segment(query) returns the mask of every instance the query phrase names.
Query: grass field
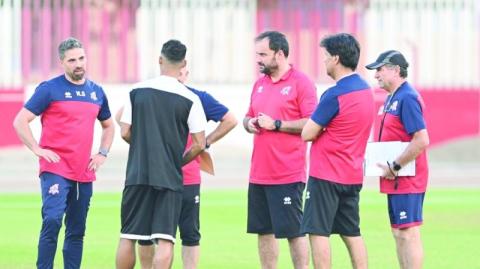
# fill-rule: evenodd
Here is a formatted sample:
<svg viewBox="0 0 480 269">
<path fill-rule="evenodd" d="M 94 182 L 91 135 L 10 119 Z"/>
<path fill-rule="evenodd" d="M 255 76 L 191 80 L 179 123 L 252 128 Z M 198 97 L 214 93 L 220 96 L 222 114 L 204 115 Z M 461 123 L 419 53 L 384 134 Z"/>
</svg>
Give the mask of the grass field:
<svg viewBox="0 0 480 269">
<path fill-rule="evenodd" d="M 424 225 L 422 229 L 425 252 L 425 268 L 480 268 L 477 245 L 480 240 L 480 189 L 466 190 L 461 189 L 447 190 L 436 189 L 429 192 L 426 197 L 425 204 Z M 246 190 L 220 191 L 209 191 L 202 192 L 201 222 L 202 242 L 200 268 L 259 268 L 256 247 L 256 236 L 246 234 Z M 0 268 L 34 268 L 38 236 L 40 225 L 40 197 L 36 194 L 0 194 L 0 210 L 2 218 L 0 225 Z M 93 198 L 88 221 L 82 268 L 113 268 L 115 254 L 119 233 L 119 216 L 120 194 L 96 193 Z M 370 268 L 398 268 L 395 253 L 394 242 L 390 233 L 386 210 L 385 197 L 373 190 L 364 190 L 361 199 L 361 220 L 362 232 L 368 249 Z M 332 236 L 333 268 L 349 268 L 350 264 L 346 250 L 338 236 Z M 279 268 L 291 268 L 287 243 L 282 241 Z M 62 268 L 62 238 L 58 247 L 55 268 Z M 181 268 L 180 257 L 180 244 L 176 244 L 174 268 Z"/>
</svg>

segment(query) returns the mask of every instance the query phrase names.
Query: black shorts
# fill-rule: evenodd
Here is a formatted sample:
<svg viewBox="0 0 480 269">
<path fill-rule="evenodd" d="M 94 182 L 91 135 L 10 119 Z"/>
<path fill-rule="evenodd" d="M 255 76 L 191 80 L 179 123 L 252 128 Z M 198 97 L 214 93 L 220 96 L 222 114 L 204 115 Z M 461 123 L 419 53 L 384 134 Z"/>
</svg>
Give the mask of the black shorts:
<svg viewBox="0 0 480 269">
<path fill-rule="evenodd" d="M 305 184 L 301 182 L 287 184 L 271 185 L 249 184 L 248 197 L 248 211 L 247 232 L 258 234 L 274 234 L 276 238 L 293 238 L 303 236 L 300 232 L 300 227 L 302 219 L 302 207 L 303 201 L 302 197 Z"/>
<path fill-rule="evenodd" d="M 185 185 L 184 188 L 182 206 L 180 217 L 179 224 L 180 237 L 182 241 L 182 245 L 187 246 L 195 246 L 199 245 L 200 237 L 200 223 L 199 219 L 200 203 L 200 184 L 196 184 L 194 185 Z"/>
<path fill-rule="evenodd" d="M 362 187 L 362 184 L 352 185 L 346 185 L 315 178 L 310 176 L 308 181 L 305 202 L 304 216 L 301 229 L 302 233 L 326 236 L 333 234 L 338 234 L 346 236 L 360 236 L 359 219 L 359 193 Z"/>
<path fill-rule="evenodd" d="M 182 202 L 182 193 L 166 189 L 157 189 L 151 186 L 143 185 L 125 186 L 123 193 L 121 209 L 121 238 L 136 240 L 159 240 L 157 239 L 167 240 L 175 243 L 175 238 Z"/>
</svg>

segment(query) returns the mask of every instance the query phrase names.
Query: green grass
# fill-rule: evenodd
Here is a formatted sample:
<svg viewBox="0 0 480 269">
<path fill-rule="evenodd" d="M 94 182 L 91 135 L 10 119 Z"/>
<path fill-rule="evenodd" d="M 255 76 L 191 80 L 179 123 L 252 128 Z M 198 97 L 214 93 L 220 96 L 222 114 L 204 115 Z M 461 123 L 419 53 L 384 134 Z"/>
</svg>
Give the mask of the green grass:
<svg viewBox="0 0 480 269">
<path fill-rule="evenodd" d="M 480 268 L 477 244 L 480 240 L 480 190 L 456 190 L 433 190 L 427 193 L 425 201 L 424 225 L 422 231 L 425 253 L 425 268 Z M 200 268 L 259 268 L 256 246 L 256 236 L 246 234 L 246 191 L 242 190 L 232 191 L 203 191 L 202 196 L 201 219 L 202 242 Z M 0 194 L 0 268 L 34 268 L 41 219 L 40 212 L 41 202 L 38 194 Z M 119 233 L 119 222 L 120 194 L 95 193 L 92 201 L 88 221 L 82 268 L 113 268 Z M 387 216 L 385 196 L 373 190 L 364 190 L 361 197 L 361 223 L 362 231 L 368 250 L 370 268 L 398 268 L 395 253 L 395 245 L 391 235 Z M 332 236 L 333 268 L 351 268 L 347 252 L 338 236 Z M 291 268 L 287 242 L 282 239 L 280 253 L 279 268 Z M 62 238 L 58 247 L 55 268 L 62 268 Z M 180 244 L 176 244 L 174 268 L 181 268 Z"/>
</svg>

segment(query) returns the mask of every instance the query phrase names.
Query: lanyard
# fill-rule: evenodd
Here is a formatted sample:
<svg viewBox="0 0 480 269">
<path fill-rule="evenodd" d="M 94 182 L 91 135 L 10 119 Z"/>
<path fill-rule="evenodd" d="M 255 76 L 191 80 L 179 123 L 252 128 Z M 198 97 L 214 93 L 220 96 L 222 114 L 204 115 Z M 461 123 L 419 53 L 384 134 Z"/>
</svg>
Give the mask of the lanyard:
<svg viewBox="0 0 480 269">
<path fill-rule="evenodd" d="M 384 113 L 380 126 L 378 141 L 380 142 L 381 140 L 382 133 L 385 119 L 390 106 L 391 102 L 392 101 L 394 96 L 398 90 L 398 88 L 393 94 L 389 95 L 389 98 L 383 110 L 383 115 Z M 389 162 L 387 160 L 387 164 L 390 171 L 393 175 L 395 175 L 394 183 L 394 187 L 395 191 L 398 187 L 399 181 L 399 179 L 397 175 L 396 176 L 392 169 Z"/>
</svg>

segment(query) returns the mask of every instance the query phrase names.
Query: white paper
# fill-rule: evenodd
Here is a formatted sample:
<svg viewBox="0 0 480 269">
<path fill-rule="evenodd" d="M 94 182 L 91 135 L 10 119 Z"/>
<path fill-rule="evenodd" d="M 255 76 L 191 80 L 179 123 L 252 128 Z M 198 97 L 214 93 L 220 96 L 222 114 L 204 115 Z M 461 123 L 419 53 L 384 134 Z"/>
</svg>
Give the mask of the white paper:
<svg viewBox="0 0 480 269">
<path fill-rule="evenodd" d="M 381 176 L 383 172 L 381 168 L 377 166 L 377 163 L 387 164 L 387 160 L 390 164 L 404 151 L 410 142 L 392 141 L 389 142 L 371 142 L 367 144 L 364 163 L 364 176 Z M 399 171 L 398 176 L 415 176 L 415 160 L 406 165 Z"/>
</svg>

